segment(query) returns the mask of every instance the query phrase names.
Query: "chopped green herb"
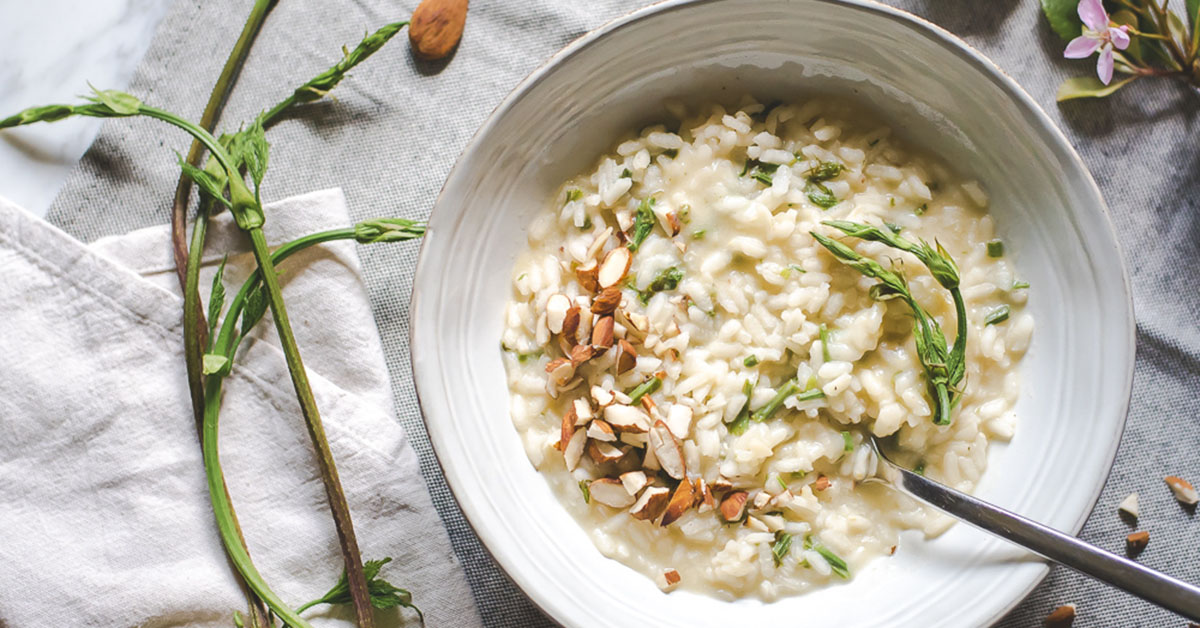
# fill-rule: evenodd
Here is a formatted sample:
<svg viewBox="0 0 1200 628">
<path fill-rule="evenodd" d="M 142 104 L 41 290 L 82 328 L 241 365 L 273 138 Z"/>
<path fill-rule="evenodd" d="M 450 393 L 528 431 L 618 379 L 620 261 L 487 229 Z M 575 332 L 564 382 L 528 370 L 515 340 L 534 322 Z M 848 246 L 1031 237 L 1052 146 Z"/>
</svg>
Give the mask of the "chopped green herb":
<svg viewBox="0 0 1200 628">
<path fill-rule="evenodd" d="M 739 435 L 743 434 L 749 425 L 750 417 L 750 404 L 754 386 L 753 382 L 749 379 L 746 379 L 743 386 L 743 394 L 746 398 L 745 403 L 734 420 L 728 424 L 728 432 L 733 435 Z"/>
<path fill-rule="evenodd" d="M 690 222 L 690 212 L 691 208 L 689 204 L 684 204 L 678 209 L 677 216 L 682 223 L 686 224 Z"/>
<path fill-rule="evenodd" d="M 591 216 L 585 216 L 585 219 L 581 229 L 586 231 L 591 229 L 594 225 Z"/>
<path fill-rule="evenodd" d="M 829 333 L 826 324 L 822 323 L 819 327 L 819 336 L 822 346 L 822 355 L 823 361 L 827 362 L 831 361 L 831 357 L 829 349 Z"/>
<path fill-rule="evenodd" d="M 677 157 L 678 153 L 678 149 L 666 149 L 662 154 L 667 157 L 673 159 Z"/>
<path fill-rule="evenodd" d="M 985 325 L 994 325 L 1003 322 L 1009 318 L 1010 312 L 1010 307 L 1007 305 L 1002 305 L 988 314 L 985 319 Z"/>
<path fill-rule="evenodd" d="M 895 205 L 895 197 L 889 197 L 889 205 L 890 207 L 894 207 Z"/>
<path fill-rule="evenodd" d="M 659 377 L 654 376 L 626 392 L 630 399 L 630 404 L 635 405 L 645 396 L 655 392 L 662 386 L 662 381 Z"/>
<path fill-rule="evenodd" d="M 1030 288 L 1030 285 L 1027 281 L 1014 281 L 1012 288 L 1014 290 L 1022 289 L 1026 289 Z"/>
<path fill-rule="evenodd" d="M 573 188 L 568 190 L 566 196 L 566 203 L 577 201 L 581 199 L 583 195 L 583 191 L 577 188 Z"/>
<path fill-rule="evenodd" d="M 877 145 L 879 143 L 880 139 L 878 138 L 873 140 L 872 140 L 868 143 L 869 147 L 873 147 Z"/>
<path fill-rule="evenodd" d="M 926 465 L 925 461 L 920 461 L 912 471 L 918 475 L 924 476 L 925 474 Z"/>
<path fill-rule="evenodd" d="M 807 176 L 809 181 L 816 182 L 820 182 L 835 178 L 841 174 L 844 169 L 843 165 L 837 162 L 832 162 L 824 161 L 819 163 L 811 169 Z"/>
<path fill-rule="evenodd" d="M 901 230 L 900 226 L 894 223 L 889 222 L 885 222 L 884 225 L 895 234 L 899 234 Z"/>
<path fill-rule="evenodd" d="M 778 485 L 784 490 L 788 490 L 788 486 L 786 482 L 782 478 L 782 477 L 777 475 L 775 478 Z"/>
<path fill-rule="evenodd" d="M 801 273 L 806 273 L 806 271 L 797 264 L 790 264 L 781 271 L 781 276 L 785 279 L 789 279 L 792 273 L 792 272 Z"/>
<path fill-rule="evenodd" d="M 773 182 L 772 174 L 779 168 L 779 164 L 774 164 L 764 163 L 754 159 L 748 159 L 745 164 L 743 170 L 739 176 L 747 176 L 747 174 L 765 185 L 770 186 Z"/>
<path fill-rule="evenodd" d="M 853 451 L 854 447 L 854 440 L 851 432 L 847 431 L 842 431 L 841 435 L 843 439 L 843 452 L 849 452 Z"/>
<path fill-rule="evenodd" d="M 785 556 L 789 552 L 793 536 L 781 530 L 775 533 L 775 541 L 772 547 L 772 553 L 774 562 L 777 567 L 781 565 Z"/>
<path fill-rule="evenodd" d="M 805 188 L 805 192 L 809 200 L 814 204 L 824 209 L 828 209 L 838 204 L 839 201 L 829 188 L 822 183 L 809 180 Z"/>
<path fill-rule="evenodd" d="M 939 190 L 940 186 L 939 182 L 935 181 L 930 181 L 925 183 L 928 189 L 932 192 L 936 192 Z"/>
<path fill-rule="evenodd" d="M 767 186 L 771 186 L 773 183 L 773 179 L 771 175 L 767 173 L 760 171 L 756 171 L 751 174 L 751 177 L 757 180 Z"/>
<path fill-rule="evenodd" d="M 999 239 L 994 239 L 987 242 L 986 247 L 988 256 L 992 258 L 998 258 L 1003 256 L 1005 250 L 1003 241 Z"/>
<path fill-rule="evenodd" d="M 753 412 L 751 416 L 752 420 L 759 422 L 764 421 L 772 417 L 784 403 L 787 398 L 800 392 L 800 388 L 797 381 L 794 377 L 783 384 L 777 391 L 775 396 L 765 405 L 759 409 Z"/>
<path fill-rule="evenodd" d="M 535 359 L 540 357 L 545 354 L 543 349 L 537 349 L 533 351 L 524 353 L 508 347 L 502 343 L 501 347 L 503 351 L 514 354 L 519 363 L 524 363 L 531 359 Z"/>
<path fill-rule="evenodd" d="M 924 214 L 927 210 L 927 204 L 922 204 L 922 205 L 914 209 L 914 215 L 920 216 Z"/>
<path fill-rule="evenodd" d="M 630 251 L 636 252 L 640 246 L 649 235 L 653 229 L 656 221 L 652 208 L 655 202 L 654 197 L 642 200 L 637 209 L 635 215 L 635 219 L 628 247 Z"/>
<path fill-rule="evenodd" d="M 523 273 L 519 275 L 516 280 L 519 281 L 523 280 L 527 275 L 527 273 Z"/>
<path fill-rule="evenodd" d="M 662 291 L 676 289 L 683 276 L 683 272 L 677 267 L 673 266 L 662 270 L 659 272 L 644 291 L 639 291 L 639 298 L 643 304 L 647 304 L 652 296 L 657 293 Z"/>
<path fill-rule="evenodd" d="M 620 178 L 632 178 L 632 172 L 627 168 L 625 168 L 620 175 Z"/>
<path fill-rule="evenodd" d="M 578 484 L 580 491 L 582 492 L 585 504 L 590 504 L 590 495 L 589 480 L 580 480 Z"/>
<path fill-rule="evenodd" d="M 807 472 L 801 471 L 789 472 L 789 477 L 795 480 L 799 480 L 804 478 L 807 474 Z"/>
<path fill-rule="evenodd" d="M 703 229 L 700 229 L 693 232 L 691 236 L 693 240 L 699 240 L 703 239 L 707 231 Z"/>
<path fill-rule="evenodd" d="M 745 358 L 743 362 L 744 366 L 748 367 L 752 367 L 756 366 L 759 362 L 758 358 L 754 355 L 751 355 Z"/>
<path fill-rule="evenodd" d="M 825 397 L 824 392 L 819 388 L 812 387 L 796 395 L 796 400 L 802 402 Z"/>
<path fill-rule="evenodd" d="M 818 542 L 813 541 L 811 536 L 806 536 L 804 543 L 804 548 L 814 550 L 825 559 L 832 569 L 833 573 L 844 579 L 848 579 L 850 575 L 847 563 L 827 548 Z"/>
</svg>

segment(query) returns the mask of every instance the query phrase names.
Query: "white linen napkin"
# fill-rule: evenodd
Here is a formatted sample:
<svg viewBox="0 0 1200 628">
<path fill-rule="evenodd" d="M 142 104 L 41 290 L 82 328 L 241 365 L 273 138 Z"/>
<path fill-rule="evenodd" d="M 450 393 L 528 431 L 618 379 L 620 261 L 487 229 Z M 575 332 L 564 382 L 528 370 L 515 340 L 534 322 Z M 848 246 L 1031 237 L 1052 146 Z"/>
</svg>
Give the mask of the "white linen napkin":
<svg viewBox="0 0 1200 628">
<path fill-rule="evenodd" d="M 0 197 L 0 539 L 0 626 L 232 626 L 232 613 L 246 606 L 222 549 L 212 516 L 183 367 L 181 309 L 165 225 L 101 240 L 88 247 Z M 382 573 L 391 583 L 410 590 L 431 626 L 477 626 L 479 621 L 472 597 L 420 474 L 414 454 L 392 412 L 387 371 L 352 241 L 339 241 L 308 249 L 282 264 L 285 297 L 352 513 L 364 559 L 394 558 Z M 241 349 L 225 388 L 221 421 L 221 455 L 229 489 L 255 563 L 280 597 L 296 605 L 324 594 L 342 571 L 336 538 L 310 444 L 268 314 Z M 350 225 L 341 190 L 327 190 L 282 201 L 267 207 L 266 237 L 274 245 L 311 232 Z M 215 219 L 208 238 L 214 249 L 243 251 L 229 257 L 224 282 L 231 297 L 254 266 L 245 243 L 227 213 Z M 306 612 L 318 626 L 347 625 L 351 613 L 322 606 Z M 378 611 L 380 625 L 417 625 L 414 613 Z M 207 257 L 203 293 L 220 258 Z"/>
</svg>

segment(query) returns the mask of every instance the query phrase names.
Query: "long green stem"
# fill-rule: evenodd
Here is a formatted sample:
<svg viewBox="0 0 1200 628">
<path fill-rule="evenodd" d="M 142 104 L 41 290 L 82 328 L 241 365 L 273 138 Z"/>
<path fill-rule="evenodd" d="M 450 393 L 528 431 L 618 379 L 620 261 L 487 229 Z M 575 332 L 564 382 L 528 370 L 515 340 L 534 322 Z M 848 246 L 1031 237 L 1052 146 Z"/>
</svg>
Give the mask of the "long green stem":
<svg viewBox="0 0 1200 628">
<path fill-rule="evenodd" d="M 354 532 L 350 512 L 341 487 L 335 462 L 325 435 L 321 419 L 290 324 L 278 279 L 264 235 L 261 228 L 252 228 L 249 233 L 277 330 L 296 394 L 317 456 L 318 465 L 326 491 L 343 555 L 350 593 L 360 628 L 372 628 L 374 620 L 361 558 Z"/>
</svg>

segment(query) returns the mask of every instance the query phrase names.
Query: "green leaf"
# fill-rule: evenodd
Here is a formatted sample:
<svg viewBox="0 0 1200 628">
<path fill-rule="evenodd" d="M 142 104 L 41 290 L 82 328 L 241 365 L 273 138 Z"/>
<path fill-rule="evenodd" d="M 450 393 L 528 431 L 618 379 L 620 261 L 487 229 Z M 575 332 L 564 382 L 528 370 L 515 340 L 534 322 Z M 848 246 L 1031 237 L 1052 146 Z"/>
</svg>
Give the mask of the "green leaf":
<svg viewBox="0 0 1200 628">
<path fill-rule="evenodd" d="M 1190 29 L 1195 30 L 1200 22 L 1200 0 L 1185 0 L 1185 7 L 1187 12 L 1188 24 Z"/>
<path fill-rule="evenodd" d="M 837 162 L 820 162 L 811 169 L 808 175 L 808 180 L 814 182 L 822 182 L 837 177 L 844 169 L 843 165 Z"/>
<path fill-rule="evenodd" d="M 582 198 L 583 194 L 582 190 L 577 188 L 573 188 L 568 190 L 566 194 L 566 201 L 567 203 L 576 201 Z"/>
<path fill-rule="evenodd" d="M 1078 16 L 1078 0 L 1040 0 L 1042 9 L 1051 27 L 1065 42 L 1081 35 L 1082 30 L 1082 23 Z"/>
<path fill-rule="evenodd" d="M 229 361 L 225 356 L 214 354 L 204 354 L 202 362 L 202 370 L 203 374 L 208 375 L 220 372 L 225 368 Z"/>
<path fill-rule="evenodd" d="M 671 266 L 659 272 L 644 291 L 639 291 L 639 299 L 643 304 L 647 304 L 652 296 L 661 291 L 676 289 L 683 276 L 683 271 L 677 267 Z"/>
<path fill-rule="evenodd" d="M 226 183 L 224 179 L 220 179 L 209 171 L 198 168 L 188 163 L 177 153 L 178 163 L 183 172 L 187 176 L 201 188 L 205 194 L 218 200 L 227 207 L 232 208 L 230 201 L 224 196 L 223 191 Z"/>
<path fill-rule="evenodd" d="M 247 295 L 241 321 L 241 335 L 246 336 L 253 327 L 262 319 L 269 304 L 266 292 L 261 283 L 254 288 Z"/>
<path fill-rule="evenodd" d="M 843 452 L 849 452 L 853 451 L 854 447 L 854 441 L 851 432 L 847 431 L 842 431 L 841 435 L 843 439 Z"/>
<path fill-rule="evenodd" d="M 822 183 L 810 180 L 805 187 L 805 192 L 809 200 L 814 204 L 824 209 L 828 209 L 838 204 L 839 201 L 830 189 Z"/>
<path fill-rule="evenodd" d="M 1110 15 L 1110 20 L 1116 24 L 1129 26 L 1132 29 L 1137 29 L 1138 25 L 1138 17 L 1131 11 L 1126 9 L 1115 12 Z M 1141 52 L 1141 37 L 1131 36 L 1129 47 L 1122 53 L 1140 62 L 1142 57 Z M 1192 0 L 1190 1 L 1200 2 L 1200 0 Z"/>
<path fill-rule="evenodd" d="M 1100 98 L 1108 96 L 1135 80 L 1139 76 L 1132 76 L 1113 82 L 1106 86 L 1097 77 L 1079 77 L 1068 79 L 1061 84 L 1056 95 L 1056 101 L 1061 102 L 1069 100 L 1083 98 Z"/>
<path fill-rule="evenodd" d="M 399 588 L 378 577 L 382 567 L 393 560 L 388 557 L 381 560 L 367 561 L 364 565 L 364 575 L 367 581 L 367 587 L 371 605 L 375 608 L 381 610 L 398 607 L 410 608 L 417 612 L 423 621 L 423 614 L 412 602 L 412 596 L 409 591 Z M 337 583 L 323 596 L 300 607 L 301 610 L 318 604 L 347 605 L 353 603 L 350 595 L 347 574 L 343 571 Z"/>
<path fill-rule="evenodd" d="M 636 252 L 640 246 L 652 231 L 656 221 L 652 208 L 655 202 L 654 197 L 642 200 L 637 209 L 628 247 L 630 251 Z"/>
<path fill-rule="evenodd" d="M 746 379 L 744 383 L 742 392 L 746 399 L 740 411 L 733 421 L 728 424 L 728 430 L 731 435 L 739 435 L 743 434 L 749 425 L 751 413 L 749 408 L 754 387 L 754 383 L 750 379 Z"/>
<path fill-rule="evenodd" d="M 756 355 L 751 355 L 747 357 L 743 360 L 744 366 L 749 367 L 753 367 L 759 364 L 759 360 Z"/>
<path fill-rule="evenodd" d="M 422 222 L 401 218 L 376 218 L 357 223 L 354 228 L 356 241 L 363 244 L 386 242 L 400 242 L 418 238 L 425 234 L 426 226 Z"/>
<path fill-rule="evenodd" d="M 116 90 L 100 90 L 89 84 L 93 91 L 93 95 L 85 98 L 91 102 L 104 105 L 118 116 L 128 116 L 135 115 L 139 112 L 142 102 L 137 98 L 127 93 Z"/>
<path fill-rule="evenodd" d="M 224 256 L 218 269 L 213 278 L 208 307 L 209 337 L 210 348 L 219 317 L 224 309 L 226 301 L 226 294 L 223 282 L 223 275 L 226 265 L 228 255 Z"/>
<path fill-rule="evenodd" d="M 777 567 L 781 565 L 785 556 L 789 552 L 793 536 L 781 530 L 775 533 L 775 541 L 772 547 L 772 553 L 774 562 Z"/>
<path fill-rule="evenodd" d="M 988 257 L 995 258 L 1003 257 L 1005 248 L 1002 240 L 998 239 L 994 239 L 986 242 L 986 249 Z"/>
<path fill-rule="evenodd" d="M 407 20 L 388 24 L 362 40 L 352 51 L 344 53 L 344 57 L 334 65 L 295 90 L 293 97 L 297 102 L 310 102 L 321 98 L 340 83 L 349 70 L 376 52 L 407 24 Z"/>
<path fill-rule="evenodd" d="M 67 118 L 77 113 L 76 108 L 69 105 L 46 105 L 48 106 L 32 107 L 0 120 L 0 129 L 8 128 L 42 122 L 52 122 Z"/>
<path fill-rule="evenodd" d="M 256 188 L 260 186 L 268 167 L 269 153 L 269 144 L 265 137 L 265 132 L 260 119 L 256 120 L 250 127 L 238 133 L 234 138 L 232 152 L 238 153 L 238 157 L 255 183 Z"/>
</svg>

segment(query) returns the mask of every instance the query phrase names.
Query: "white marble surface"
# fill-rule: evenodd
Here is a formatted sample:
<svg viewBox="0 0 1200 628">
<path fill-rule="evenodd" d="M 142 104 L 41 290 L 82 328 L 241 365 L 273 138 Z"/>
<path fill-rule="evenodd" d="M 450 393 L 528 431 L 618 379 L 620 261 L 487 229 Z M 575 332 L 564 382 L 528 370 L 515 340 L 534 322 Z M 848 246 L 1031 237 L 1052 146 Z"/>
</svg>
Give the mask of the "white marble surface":
<svg viewBox="0 0 1200 628">
<path fill-rule="evenodd" d="M 98 87 L 124 89 L 148 47 L 155 29 L 171 0 L 38 0 L 31 2 L 0 0 L 0 118 L 30 106 L 72 101 L 89 90 L 88 81 Z M 44 215 L 72 168 L 94 140 L 102 121 L 91 119 L 76 119 L 0 132 L 0 194 L 39 215 Z"/>
</svg>

